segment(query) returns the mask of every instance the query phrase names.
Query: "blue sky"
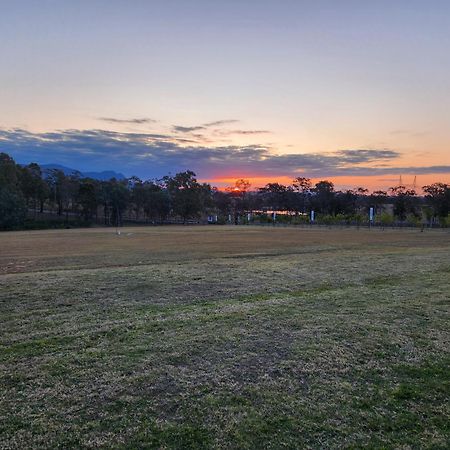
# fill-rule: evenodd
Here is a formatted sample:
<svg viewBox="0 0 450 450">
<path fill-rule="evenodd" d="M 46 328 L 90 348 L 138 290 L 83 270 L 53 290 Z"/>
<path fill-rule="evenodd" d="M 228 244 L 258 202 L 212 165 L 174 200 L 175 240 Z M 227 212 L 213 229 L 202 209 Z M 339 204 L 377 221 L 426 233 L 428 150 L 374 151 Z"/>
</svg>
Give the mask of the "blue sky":
<svg viewBox="0 0 450 450">
<path fill-rule="evenodd" d="M 0 150 L 10 152 L 18 161 L 66 164 L 81 170 L 115 170 L 148 178 L 191 167 L 204 179 L 225 179 L 240 176 L 286 178 L 301 175 L 316 177 L 341 177 L 341 183 L 352 184 L 352 177 L 373 175 L 371 184 L 391 183 L 390 176 L 419 174 L 424 181 L 450 179 L 450 75 L 450 1 L 221 1 L 63 1 L 3 1 L 0 19 Z M 359 154 L 351 162 L 347 156 Z"/>
</svg>

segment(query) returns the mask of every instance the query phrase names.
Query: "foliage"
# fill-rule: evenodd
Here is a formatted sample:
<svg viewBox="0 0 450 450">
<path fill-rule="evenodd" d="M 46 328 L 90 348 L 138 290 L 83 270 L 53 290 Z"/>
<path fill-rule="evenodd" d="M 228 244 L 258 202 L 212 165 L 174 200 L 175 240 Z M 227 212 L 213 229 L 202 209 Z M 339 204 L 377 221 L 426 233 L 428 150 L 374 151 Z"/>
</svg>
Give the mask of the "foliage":
<svg viewBox="0 0 450 450">
<path fill-rule="evenodd" d="M 195 173 L 191 171 L 179 172 L 174 176 L 168 176 L 164 177 L 165 186 L 169 195 L 172 210 L 174 214 L 181 217 L 185 223 L 190 218 L 198 217 L 202 211 L 210 204 L 211 194 L 211 187 L 207 184 L 201 184 L 197 181 Z"/>
<path fill-rule="evenodd" d="M 11 187 L 16 187 L 18 184 L 18 172 L 19 170 L 14 161 L 10 156 L 4 153 L 0 153 L 0 188 L 8 186 Z"/>
<path fill-rule="evenodd" d="M 122 181 L 114 179 L 103 181 L 81 177 L 78 172 L 67 174 L 57 169 L 43 170 L 35 163 L 20 167 L 8 154 L 0 153 L 0 187 L 8 187 L 8 199 L 17 199 L 17 213 L 12 221 L 17 226 L 25 226 L 23 215 L 23 199 L 28 217 L 33 217 L 36 224 L 46 220 L 47 215 L 56 215 L 69 223 L 88 222 L 92 223 L 102 221 L 104 225 L 119 226 L 126 221 L 157 224 L 173 221 L 186 223 L 191 220 L 205 222 L 208 215 L 218 216 L 218 223 L 247 224 L 247 214 L 252 214 L 251 223 L 299 224 L 308 223 L 311 211 L 315 212 L 315 224 L 358 225 L 367 224 L 369 208 L 373 208 L 375 212 L 375 223 L 388 224 L 420 224 L 424 217 L 430 226 L 444 225 L 450 210 L 450 186 L 443 183 L 437 183 L 423 187 L 424 197 L 418 196 L 416 192 L 403 186 L 391 187 L 389 194 L 385 191 L 376 191 L 371 194 L 363 187 L 338 191 L 330 180 L 321 180 L 313 185 L 311 179 L 304 177 L 296 177 L 289 186 L 276 182 L 268 183 L 263 187 L 252 191 L 249 180 L 239 179 L 231 186 L 222 191 L 198 180 L 195 173 L 189 170 L 164 177 L 160 180 L 142 180 L 134 176 Z M 274 223 L 271 211 L 276 211 L 276 219 Z M 395 217 L 388 217 L 389 211 L 393 211 Z"/>
<path fill-rule="evenodd" d="M 380 216 L 380 220 L 379 218 L 380 223 L 384 226 L 388 226 L 393 224 L 395 220 L 395 219 L 392 215 L 386 212 L 383 212 Z"/>
<path fill-rule="evenodd" d="M 450 212 L 450 185 L 442 183 L 433 183 L 435 184 L 424 186 L 423 189 L 425 193 L 425 198 L 427 202 L 431 206 L 433 213 L 434 217 L 446 217 Z"/>
<path fill-rule="evenodd" d="M 444 227 L 450 227 L 450 214 L 446 216 L 448 217 L 441 217 L 440 220 L 440 224 Z"/>
<path fill-rule="evenodd" d="M 416 197 L 417 193 L 413 189 L 408 189 L 404 186 L 400 185 L 399 186 L 391 187 L 390 190 L 394 198 L 394 213 L 401 221 L 405 221 L 408 215 L 411 217 L 413 215 L 417 216 L 418 214 L 417 204 Z"/>
<path fill-rule="evenodd" d="M 0 187 L 0 229 L 6 230 L 15 228 L 23 224 L 26 217 L 26 203 L 21 193 L 8 187 Z"/>
<path fill-rule="evenodd" d="M 12 229 L 17 227 L 22 224 L 26 216 L 26 202 L 20 188 L 19 178 L 20 172 L 19 166 L 16 165 L 13 159 L 4 153 L 0 153 L 0 229 Z"/>
<path fill-rule="evenodd" d="M 306 214 L 299 214 L 297 215 L 291 216 L 291 224 L 296 225 L 302 225 L 309 224 L 310 222 L 309 216 Z"/>
</svg>

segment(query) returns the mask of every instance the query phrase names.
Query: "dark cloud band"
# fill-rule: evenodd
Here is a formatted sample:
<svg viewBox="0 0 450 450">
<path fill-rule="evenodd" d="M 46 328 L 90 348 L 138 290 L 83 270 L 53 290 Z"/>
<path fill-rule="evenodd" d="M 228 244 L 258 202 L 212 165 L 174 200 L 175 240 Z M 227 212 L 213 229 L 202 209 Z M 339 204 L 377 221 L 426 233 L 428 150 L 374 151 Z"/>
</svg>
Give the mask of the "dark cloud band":
<svg viewBox="0 0 450 450">
<path fill-rule="evenodd" d="M 157 121 L 156 120 L 148 118 L 140 118 L 122 119 L 106 117 L 101 117 L 97 119 L 99 120 L 110 123 L 123 124 L 141 124 L 154 123 Z"/>
<path fill-rule="evenodd" d="M 160 177 L 170 172 L 189 169 L 196 171 L 202 178 L 239 174 L 243 176 L 297 176 L 302 175 L 312 177 L 355 176 L 363 176 L 393 174 L 415 174 L 450 173 L 450 165 L 413 167 L 391 167 L 392 162 L 401 157 L 398 152 L 388 149 L 347 149 L 322 154 L 314 153 L 295 153 L 279 155 L 266 146 L 257 145 L 239 146 L 211 146 L 199 145 L 170 134 L 128 133 L 115 132 L 110 130 L 67 130 L 44 133 L 32 133 L 24 129 L 0 130 L 0 151 L 8 153 L 20 162 L 58 163 L 82 170 L 119 170 L 127 175 L 137 175 L 144 178 Z"/>
</svg>

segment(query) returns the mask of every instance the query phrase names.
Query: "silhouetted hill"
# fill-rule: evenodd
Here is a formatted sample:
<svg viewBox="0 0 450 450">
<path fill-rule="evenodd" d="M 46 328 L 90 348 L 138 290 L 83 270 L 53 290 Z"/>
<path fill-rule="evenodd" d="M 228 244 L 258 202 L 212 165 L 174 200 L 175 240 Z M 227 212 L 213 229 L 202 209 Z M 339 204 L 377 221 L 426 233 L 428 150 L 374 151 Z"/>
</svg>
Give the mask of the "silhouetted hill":
<svg viewBox="0 0 450 450">
<path fill-rule="evenodd" d="M 43 169 L 51 170 L 54 169 L 61 170 L 65 175 L 69 175 L 74 173 L 79 172 L 81 177 L 87 177 L 99 180 L 108 180 L 112 178 L 117 178 L 115 179 L 121 180 L 127 178 L 123 174 L 113 171 L 91 172 L 82 172 L 75 169 L 56 164 L 45 164 L 40 166 Z"/>
</svg>

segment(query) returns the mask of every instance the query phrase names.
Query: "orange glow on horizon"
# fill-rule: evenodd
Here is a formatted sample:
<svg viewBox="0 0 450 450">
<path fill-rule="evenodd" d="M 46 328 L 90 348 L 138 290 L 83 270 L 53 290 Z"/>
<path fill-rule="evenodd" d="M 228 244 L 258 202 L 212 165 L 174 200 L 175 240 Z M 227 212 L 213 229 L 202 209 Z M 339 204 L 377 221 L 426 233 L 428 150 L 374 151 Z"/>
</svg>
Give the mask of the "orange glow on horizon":
<svg viewBox="0 0 450 450">
<path fill-rule="evenodd" d="M 374 176 L 348 176 L 332 177 L 310 178 L 313 185 L 322 180 L 327 180 L 333 182 L 336 190 L 340 190 L 353 189 L 359 187 L 367 188 L 372 192 L 378 190 L 383 190 L 387 191 L 390 187 L 398 186 L 400 183 L 400 176 L 388 175 L 378 175 Z M 274 176 L 273 177 L 267 176 L 247 176 L 239 177 L 224 176 L 207 179 L 201 179 L 202 182 L 207 182 L 221 190 L 230 189 L 235 191 L 239 190 L 234 186 L 237 179 L 243 178 L 249 181 L 251 185 L 249 190 L 255 190 L 269 183 L 279 183 L 285 185 L 292 185 L 294 177 L 282 176 Z M 417 176 L 415 185 L 418 193 L 420 193 L 423 186 L 438 182 L 450 184 L 450 174 L 427 174 Z M 402 175 L 402 184 L 412 188 L 414 184 L 415 175 Z"/>
</svg>

